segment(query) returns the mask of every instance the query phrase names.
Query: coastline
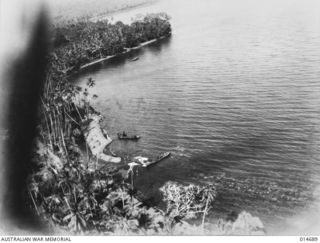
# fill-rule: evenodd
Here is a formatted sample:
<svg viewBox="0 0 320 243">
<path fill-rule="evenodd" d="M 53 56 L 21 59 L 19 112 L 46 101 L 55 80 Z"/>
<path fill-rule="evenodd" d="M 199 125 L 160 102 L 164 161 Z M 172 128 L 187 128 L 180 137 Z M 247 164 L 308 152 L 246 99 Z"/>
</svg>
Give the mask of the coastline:
<svg viewBox="0 0 320 243">
<path fill-rule="evenodd" d="M 113 55 L 98 59 L 95 60 L 86 64 L 81 65 L 78 71 L 102 62 L 124 54 L 126 54 L 132 51 L 132 50 L 136 50 L 151 44 L 163 39 L 168 38 L 171 36 L 171 32 L 169 35 L 163 36 L 159 38 L 153 39 L 149 41 L 144 42 L 139 44 L 138 46 L 130 48 L 125 48 L 125 51 L 121 53 Z"/>
</svg>

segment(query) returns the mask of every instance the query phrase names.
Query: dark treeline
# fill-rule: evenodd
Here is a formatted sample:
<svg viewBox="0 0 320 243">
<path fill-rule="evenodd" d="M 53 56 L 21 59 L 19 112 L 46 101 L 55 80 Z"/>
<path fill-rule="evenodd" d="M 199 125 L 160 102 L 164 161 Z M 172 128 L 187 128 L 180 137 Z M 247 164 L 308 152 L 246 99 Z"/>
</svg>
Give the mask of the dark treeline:
<svg viewBox="0 0 320 243">
<path fill-rule="evenodd" d="M 86 21 L 68 24 L 64 26 L 54 28 L 54 42 L 53 63 L 58 66 L 61 71 L 71 71 L 78 68 L 82 65 L 97 59 L 125 52 L 128 48 L 137 47 L 141 43 L 162 37 L 167 36 L 171 34 L 171 27 L 168 14 L 162 13 L 158 13 L 156 14 L 149 14 L 140 19 L 137 19 L 129 25 L 119 21 L 114 24 L 107 21 L 109 20 L 102 20 L 95 22 Z"/>
</svg>

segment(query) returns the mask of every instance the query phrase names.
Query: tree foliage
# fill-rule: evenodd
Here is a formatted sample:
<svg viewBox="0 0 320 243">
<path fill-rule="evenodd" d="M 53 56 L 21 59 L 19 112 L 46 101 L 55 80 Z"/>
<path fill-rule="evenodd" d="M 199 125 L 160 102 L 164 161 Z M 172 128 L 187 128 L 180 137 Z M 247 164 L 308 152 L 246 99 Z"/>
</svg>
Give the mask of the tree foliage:
<svg viewBox="0 0 320 243">
<path fill-rule="evenodd" d="M 153 39 L 157 39 L 171 34 L 171 27 L 168 14 L 163 13 L 159 13 L 155 14 L 149 14 L 135 20 L 129 25 L 119 21 L 114 24 L 111 23 L 106 20 L 100 20 L 95 22 L 86 21 L 66 24 L 68 25 L 58 27 L 53 30 L 54 42 L 55 49 L 54 52 L 57 61 L 53 60 L 60 70 L 67 72 L 77 69 L 82 65 L 94 60 L 97 59 L 122 53 L 127 49 L 138 46 L 139 44 Z"/>
</svg>

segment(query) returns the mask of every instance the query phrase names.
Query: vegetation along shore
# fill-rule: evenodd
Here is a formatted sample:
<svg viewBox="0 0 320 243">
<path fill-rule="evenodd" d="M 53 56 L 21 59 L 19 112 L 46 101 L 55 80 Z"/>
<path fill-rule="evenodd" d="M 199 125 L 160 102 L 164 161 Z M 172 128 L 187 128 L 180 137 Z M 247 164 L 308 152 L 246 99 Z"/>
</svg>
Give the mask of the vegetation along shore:
<svg viewBox="0 0 320 243">
<path fill-rule="evenodd" d="M 52 28 L 52 49 L 48 58 L 49 62 L 45 86 L 40 106 L 38 137 L 35 148 L 33 173 L 29 178 L 29 182 L 25 194 L 30 206 L 52 233 L 97 234 L 105 235 L 116 234 L 146 234 L 150 235 L 186 234 L 264 234 L 263 225 L 259 219 L 244 212 L 231 219 L 221 220 L 216 223 L 209 223 L 208 214 L 217 195 L 216 186 L 183 185 L 168 181 L 161 189 L 166 207 L 161 209 L 149 204 L 145 197 L 134 186 L 135 169 L 120 162 L 121 158 L 107 154 L 105 149 L 112 141 L 107 132 L 100 127 L 99 122 L 103 117 L 90 105 L 94 96 L 89 92 L 95 81 L 89 78 L 86 89 L 76 86 L 70 82 L 70 75 L 82 68 L 106 58 L 124 53 L 170 35 L 172 31 L 168 15 L 163 13 L 145 15 L 128 25 L 118 21 L 114 25 L 105 20 L 94 22 L 86 21 L 72 22 Z"/>
</svg>

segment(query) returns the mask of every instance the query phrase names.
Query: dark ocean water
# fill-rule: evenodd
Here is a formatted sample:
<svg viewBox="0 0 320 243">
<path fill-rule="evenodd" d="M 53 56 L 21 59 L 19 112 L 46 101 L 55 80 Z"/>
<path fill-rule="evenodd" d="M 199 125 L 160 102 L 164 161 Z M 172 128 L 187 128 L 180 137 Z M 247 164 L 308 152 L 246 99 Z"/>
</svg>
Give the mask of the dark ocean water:
<svg viewBox="0 0 320 243">
<path fill-rule="evenodd" d="M 124 19 L 137 13 L 165 11 L 172 16 L 173 33 L 172 37 L 126 55 L 112 59 L 82 72 L 77 78 L 80 85 L 84 84 L 89 76 L 97 80 L 92 92 L 98 95 L 94 105 L 106 117 L 104 124 L 111 136 L 116 137 L 117 132 L 125 130 L 142 136 L 139 142 L 121 142 L 115 139 L 111 147 L 129 161 L 132 157 L 140 155 L 150 157 L 160 152 L 171 151 L 173 156 L 146 171 L 141 171 L 136 183 L 146 193 L 153 193 L 168 180 L 190 183 L 217 183 L 219 195 L 214 209 L 217 215 L 224 215 L 232 211 L 246 210 L 260 217 L 272 233 L 276 227 L 285 226 L 290 217 L 314 208 L 319 197 L 316 191 L 320 184 L 320 6 L 316 0 L 304 1 L 205 0 L 201 1 L 190 0 L 178 1 L 161 1 L 153 5 L 119 14 Z M 140 56 L 137 62 L 129 62 L 130 58 Z"/>
</svg>

